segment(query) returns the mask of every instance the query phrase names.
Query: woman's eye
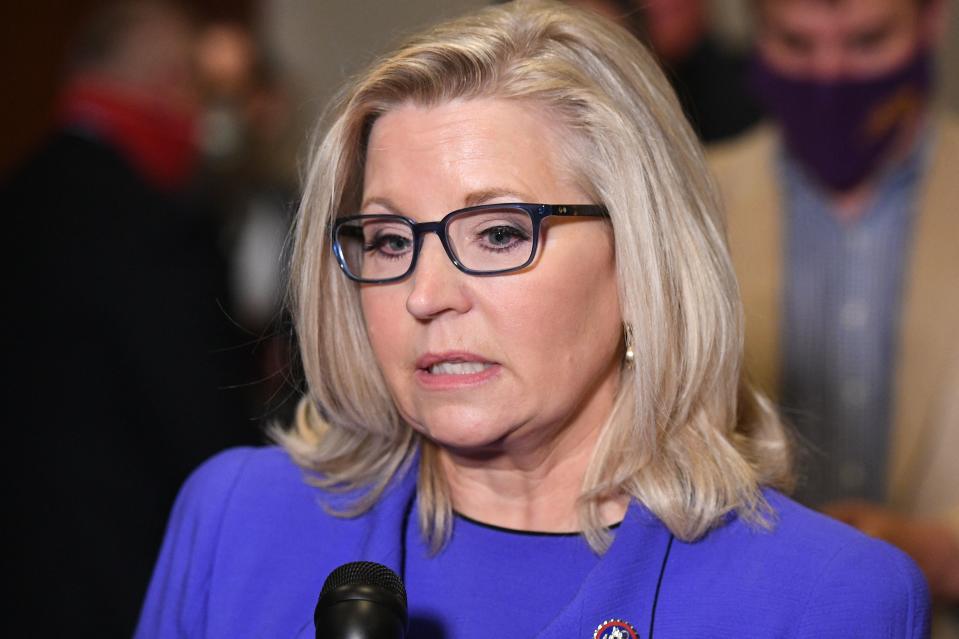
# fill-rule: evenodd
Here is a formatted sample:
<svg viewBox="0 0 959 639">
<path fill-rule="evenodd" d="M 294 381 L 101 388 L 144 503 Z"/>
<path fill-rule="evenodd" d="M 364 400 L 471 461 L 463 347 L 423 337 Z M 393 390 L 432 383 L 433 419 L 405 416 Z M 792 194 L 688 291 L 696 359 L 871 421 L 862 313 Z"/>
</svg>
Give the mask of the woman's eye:
<svg viewBox="0 0 959 639">
<path fill-rule="evenodd" d="M 402 236 L 391 234 L 387 235 L 385 234 L 374 238 L 365 247 L 367 252 L 377 252 L 389 255 L 398 255 L 409 251 L 411 247 L 412 243 L 411 239 Z"/>
<path fill-rule="evenodd" d="M 499 249 L 508 248 L 522 241 L 528 240 L 528 235 L 523 231 L 514 227 L 501 225 L 485 229 L 480 234 L 481 238 L 489 248 Z"/>
</svg>

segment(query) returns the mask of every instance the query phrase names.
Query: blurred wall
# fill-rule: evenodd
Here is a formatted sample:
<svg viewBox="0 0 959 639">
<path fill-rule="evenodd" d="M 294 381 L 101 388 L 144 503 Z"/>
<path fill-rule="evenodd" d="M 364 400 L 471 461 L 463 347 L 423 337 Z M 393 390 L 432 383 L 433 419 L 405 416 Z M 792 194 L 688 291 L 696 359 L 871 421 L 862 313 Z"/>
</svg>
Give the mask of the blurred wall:
<svg viewBox="0 0 959 639">
<path fill-rule="evenodd" d="M 942 80 L 942 95 L 945 101 L 953 111 L 959 112 L 959 2 L 951 0 L 949 24 L 946 40 L 943 44 L 943 56 L 940 76 Z"/>
<path fill-rule="evenodd" d="M 302 127 L 310 128 L 330 98 L 346 79 L 393 45 L 404 35 L 439 19 L 457 15 L 491 3 L 487 0 L 395 0 L 389 3 L 378 0 L 264 0 L 260 8 L 260 33 L 300 91 L 301 97 L 297 116 Z M 709 0 L 712 20 L 722 39 L 737 47 L 749 47 L 753 28 L 749 12 L 750 0 Z M 956 0 L 949 0 L 952 9 L 941 69 L 943 95 L 953 110 L 959 112 L 959 13 Z"/>
<path fill-rule="evenodd" d="M 349 77 L 402 36 L 428 23 L 489 4 L 484 0 L 263 0 L 193 0 L 186 4 L 203 17 L 227 17 L 253 23 L 301 92 L 296 117 L 303 129 L 310 127 L 332 94 Z M 106 0 L 34 0 L 0 3 L 0 82 L 6 99 L 0 102 L 0 175 L 39 142 L 49 128 L 63 56 L 77 24 Z M 959 1 L 950 0 L 952 10 L 941 64 L 942 94 L 950 108 L 959 112 Z M 751 0 L 711 0 L 713 21 L 723 38 L 740 46 L 748 46 L 751 30 L 748 7 Z"/>
<path fill-rule="evenodd" d="M 359 71 L 378 55 L 387 51 L 405 35 L 440 19 L 455 16 L 490 3 L 482 0 L 332 0 L 264 0 L 260 10 L 260 35 L 286 71 L 287 77 L 297 88 L 301 97 L 296 116 L 305 128 L 311 128 L 331 97 L 351 75 Z"/>
<path fill-rule="evenodd" d="M 0 87 L 4 97 L 0 104 L 0 175 L 15 164 L 39 142 L 51 125 L 55 99 L 69 40 L 79 22 L 102 3 L 95 0 L 79 0 L 67 3 L 59 3 L 54 0 L 37 0 L 33 2 L 7 2 L 0 5 Z"/>
</svg>

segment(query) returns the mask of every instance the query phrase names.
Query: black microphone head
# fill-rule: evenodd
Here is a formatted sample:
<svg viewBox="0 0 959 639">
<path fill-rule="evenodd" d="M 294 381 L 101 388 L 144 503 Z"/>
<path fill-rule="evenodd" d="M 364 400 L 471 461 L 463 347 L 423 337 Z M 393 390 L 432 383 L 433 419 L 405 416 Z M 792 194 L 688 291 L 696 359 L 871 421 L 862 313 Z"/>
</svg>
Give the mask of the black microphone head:
<svg viewBox="0 0 959 639">
<path fill-rule="evenodd" d="M 321 591 L 320 598 L 332 591 L 344 585 L 367 585 L 379 587 L 391 593 L 401 601 L 405 610 L 407 603 L 405 587 L 399 576 L 389 567 L 374 562 L 364 561 L 357 561 L 344 564 L 333 570 L 326 579 Z"/>
<path fill-rule="evenodd" d="M 399 576 L 390 568 L 374 562 L 358 561 L 342 565 L 332 571 L 324 582 L 315 611 L 314 618 L 317 639 L 401 639 L 405 637 L 408 618 L 405 586 Z"/>
</svg>

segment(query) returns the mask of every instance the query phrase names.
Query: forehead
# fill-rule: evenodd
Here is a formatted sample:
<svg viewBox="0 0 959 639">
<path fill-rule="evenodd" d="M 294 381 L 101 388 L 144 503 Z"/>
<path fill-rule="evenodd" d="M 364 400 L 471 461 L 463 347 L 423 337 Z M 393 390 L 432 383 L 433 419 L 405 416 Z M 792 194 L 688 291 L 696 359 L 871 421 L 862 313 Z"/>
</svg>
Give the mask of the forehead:
<svg viewBox="0 0 959 639">
<path fill-rule="evenodd" d="M 425 199 L 427 193 L 442 198 L 449 203 L 461 198 L 462 193 L 483 191 L 495 188 L 532 196 L 557 183 L 570 181 L 570 174 L 564 161 L 563 143 L 558 126 L 545 110 L 527 102 L 490 98 L 455 100 L 430 107 L 406 103 L 393 108 L 378 118 L 369 135 L 364 170 L 364 197 L 387 197 L 393 200 Z"/>
<path fill-rule="evenodd" d="M 920 0 L 759 0 L 761 23 L 762 28 L 796 31 L 801 31 L 811 35 L 826 35 L 854 30 L 870 28 L 882 23 L 893 21 L 912 21 L 919 12 Z"/>
<path fill-rule="evenodd" d="M 409 101 L 393 106 L 377 118 L 371 130 L 367 145 L 368 151 L 402 150 L 412 152 L 436 151 L 460 141 L 464 138 L 499 145 L 517 146 L 526 151 L 546 141 L 541 137 L 544 133 L 553 139 L 557 128 L 553 118 L 538 105 L 526 101 L 484 97 L 468 99 L 458 98 L 432 105 L 423 105 Z"/>
</svg>

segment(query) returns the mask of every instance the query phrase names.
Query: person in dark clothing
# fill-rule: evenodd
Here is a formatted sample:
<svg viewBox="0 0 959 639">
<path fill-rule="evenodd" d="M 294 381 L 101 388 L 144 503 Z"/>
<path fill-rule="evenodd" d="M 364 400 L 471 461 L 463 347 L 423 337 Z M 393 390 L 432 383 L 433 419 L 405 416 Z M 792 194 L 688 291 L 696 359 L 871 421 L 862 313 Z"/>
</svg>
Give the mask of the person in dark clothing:
<svg viewBox="0 0 959 639">
<path fill-rule="evenodd" d="M 253 361 L 222 309 L 225 285 L 211 222 L 191 208 L 184 197 L 193 159 L 190 61 L 193 34 L 184 18 L 167 6 L 151 3 L 130 3 L 105 10 L 82 39 L 63 95 L 60 130 L 3 185 L 0 200 L 7 228 L 10 292 L 7 302 L 7 401 L 9 462 L 4 465 L 13 513 L 11 526 L 14 600 L 4 624 L 37 629 L 41 635 L 130 636 L 178 485 L 199 462 L 223 447 L 260 441 L 243 388 L 254 379 L 247 364 Z"/>
<path fill-rule="evenodd" d="M 666 61 L 666 73 L 676 90 L 684 111 L 702 141 L 709 144 L 737 136 L 758 122 L 762 115 L 762 111 L 747 89 L 745 84 L 747 57 L 727 49 L 711 35 L 704 35 L 687 55 L 673 61 Z"/>
<path fill-rule="evenodd" d="M 571 4 L 583 7 L 612 19 L 628 29 L 647 44 L 657 56 L 681 103 L 685 114 L 702 141 L 707 144 L 731 138 L 745 131 L 760 120 L 763 111 L 746 86 L 748 55 L 724 45 L 709 30 L 706 2 L 701 0 L 571 0 Z"/>
</svg>

